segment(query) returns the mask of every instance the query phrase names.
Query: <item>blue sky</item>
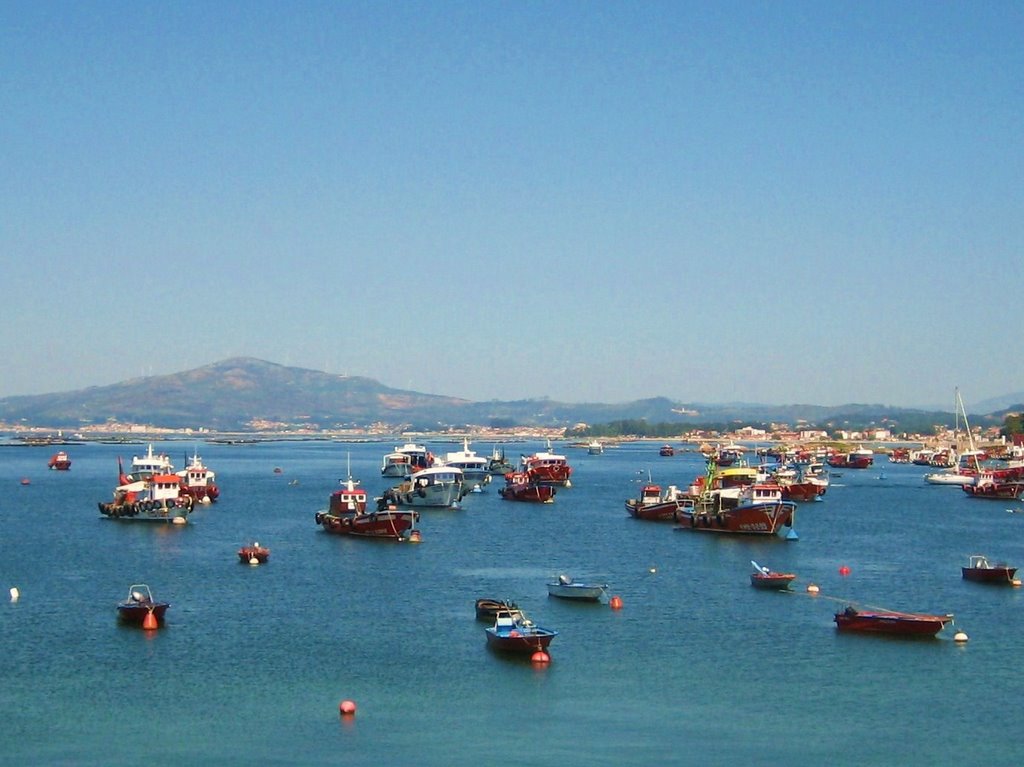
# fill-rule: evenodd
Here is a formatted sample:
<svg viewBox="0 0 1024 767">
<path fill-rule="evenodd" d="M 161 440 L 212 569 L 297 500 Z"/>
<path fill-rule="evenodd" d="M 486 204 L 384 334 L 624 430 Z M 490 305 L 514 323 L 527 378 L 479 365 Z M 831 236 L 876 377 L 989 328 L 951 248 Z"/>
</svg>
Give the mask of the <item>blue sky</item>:
<svg viewBox="0 0 1024 767">
<path fill-rule="evenodd" d="M 949 404 L 958 385 L 968 403 L 1024 389 L 1018 318 L 1024 284 L 1024 7 L 1018 3 L 746 2 L 681 3 L 21 2 L 0 1 L 0 351 L 0 396 L 63 391 L 180 371 L 238 356 L 377 379 L 386 385 L 477 400 L 530 398 L 614 402 L 659 395 L 690 402 Z"/>
</svg>

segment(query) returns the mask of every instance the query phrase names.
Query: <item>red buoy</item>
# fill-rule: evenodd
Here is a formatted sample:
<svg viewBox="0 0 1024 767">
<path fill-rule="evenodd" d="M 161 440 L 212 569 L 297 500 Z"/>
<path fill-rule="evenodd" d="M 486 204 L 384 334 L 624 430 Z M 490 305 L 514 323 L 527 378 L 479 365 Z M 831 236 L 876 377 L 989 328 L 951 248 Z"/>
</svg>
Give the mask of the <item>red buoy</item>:
<svg viewBox="0 0 1024 767">
<path fill-rule="evenodd" d="M 550 662 L 550 657 L 544 650 L 538 650 L 531 655 L 531 661 L 536 664 L 545 664 Z"/>
<path fill-rule="evenodd" d="M 611 597 L 609 601 L 609 605 L 612 609 L 617 610 L 622 608 L 623 604 L 622 599 L 616 595 Z"/>
<path fill-rule="evenodd" d="M 142 627 L 147 630 L 154 630 L 158 628 L 158 621 L 154 612 L 150 609 L 144 617 Z"/>
<path fill-rule="evenodd" d="M 851 570 L 848 566 L 844 565 L 839 568 L 839 574 L 844 577 L 850 574 Z"/>
<path fill-rule="evenodd" d="M 356 712 L 356 705 L 354 701 L 350 700 L 343 700 L 339 705 L 339 713 L 343 716 L 354 716 Z"/>
</svg>

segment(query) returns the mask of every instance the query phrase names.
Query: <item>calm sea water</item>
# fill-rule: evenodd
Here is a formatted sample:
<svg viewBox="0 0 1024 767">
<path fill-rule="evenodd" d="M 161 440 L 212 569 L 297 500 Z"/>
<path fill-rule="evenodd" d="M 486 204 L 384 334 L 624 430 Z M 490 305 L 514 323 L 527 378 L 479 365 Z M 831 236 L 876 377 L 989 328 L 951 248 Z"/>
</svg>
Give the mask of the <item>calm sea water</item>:
<svg viewBox="0 0 1024 767">
<path fill-rule="evenodd" d="M 540 765 L 787 764 L 871 765 L 1020 764 L 1024 759 L 1017 712 L 1024 688 L 1020 669 L 1023 590 L 965 583 L 958 568 L 975 552 L 1024 567 L 1024 512 L 1024 505 L 970 500 L 957 488 L 925 486 L 922 468 L 881 463 L 869 470 L 841 472 L 823 501 L 799 506 L 796 542 L 718 538 L 629 519 L 622 506 L 650 471 L 658 483 L 686 484 L 703 469 L 698 455 L 657 456 L 657 444 L 628 444 L 595 457 L 567 447 L 575 482 L 546 506 L 504 502 L 493 487 L 466 498 L 460 511 L 423 511 L 421 545 L 352 540 L 323 534 L 313 520 L 351 461 L 352 472 L 374 494 L 388 486 L 378 467 L 392 445 L 309 442 L 238 445 L 163 443 L 179 468 L 195 447 L 217 474 L 223 500 L 194 514 L 185 528 L 101 519 L 95 503 L 110 497 L 119 454 L 127 461 L 146 446 L 72 445 L 70 473 L 46 471 L 50 448 L 0 447 L 0 587 L 20 589 L 21 600 L 0 605 L 0 763 L 13 765 L 232 764 Z M 837 635 L 831 616 L 846 600 L 896 609 L 951 613 L 972 641 L 958 646 L 949 629 L 932 641 Z M 515 599 L 538 624 L 559 630 L 546 668 L 490 652 L 472 603 L 480 596 Z M 150 633 L 118 625 L 114 605 L 139 581 L 171 604 L 165 629 Z M 545 581 L 560 572 L 608 583 L 624 608 L 566 603 L 547 597 Z M 794 594 L 763 593 L 749 587 L 750 560 L 799 574 Z M 272 548 L 269 564 L 242 566 L 234 552 L 253 538 Z M 340 700 L 354 699 L 359 713 L 349 721 L 337 715 Z M 541 445 L 516 442 L 505 447 L 512 457 Z M 816 598 L 805 592 L 811 581 L 822 589 Z M 436 453 L 461 446 L 429 444 Z"/>
</svg>

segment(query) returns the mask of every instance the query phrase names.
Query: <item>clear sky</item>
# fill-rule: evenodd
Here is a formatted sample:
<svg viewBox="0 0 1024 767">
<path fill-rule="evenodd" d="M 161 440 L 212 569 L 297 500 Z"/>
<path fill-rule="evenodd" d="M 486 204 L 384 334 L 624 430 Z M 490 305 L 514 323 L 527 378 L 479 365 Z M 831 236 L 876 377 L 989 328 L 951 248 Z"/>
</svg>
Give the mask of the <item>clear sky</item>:
<svg viewBox="0 0 1024 767">
<path fill-rule="evenodd" d="M 532 398 L 613 403 L 658 395 L 688 402 L 950 404 L 958 385 L 968 403 L 1024 389 L 1020 315 L 1024 286 L 1024 6 L 1018 2 L 255 2 L 0 2 L 0 396 L 64 391 L 190 369 L 236 356 L 377 379 L 388 386 L 479 400 Z"/>
</svg>

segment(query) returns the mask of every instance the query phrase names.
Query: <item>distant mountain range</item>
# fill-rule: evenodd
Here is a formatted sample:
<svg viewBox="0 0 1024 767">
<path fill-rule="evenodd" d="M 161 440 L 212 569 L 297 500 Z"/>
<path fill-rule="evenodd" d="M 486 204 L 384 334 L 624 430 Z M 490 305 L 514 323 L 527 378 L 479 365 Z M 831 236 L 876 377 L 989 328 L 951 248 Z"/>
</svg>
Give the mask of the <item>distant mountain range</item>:
<svg viewBox="0 0 1024 767">
<path fill-rule="evenodd" d="M 737 425 L 783 423 L 802 428 L 890 428 L 897 431 L 930 433 L 933 425 L 953 423 L 952 407 L 949 412 L 894 408 L 882 405 L 852 404 L 839 406 L 681 403 L 660 397 L 619 404 L 565 403 L 542 399 L 481 402 L 390 388 L 370 378 L 339 375 L 286 366 L 252 358 L 234 358 L 184 372 L 133 379 L 112 385 L 69 392 L 0 398 L 0 421 L 8 424 L 70 429 L 113 423 L 140 424 L 174 429 L 205 428 L 215 431 L 284 430 L 305 427 L 328 430 L 384 424 L 405 429 L 430 431 L 452 426 L 488 426 L 500 428 L 519 426 L 570 427 L 578 423 L 596 424 L 630 420 L 724 428 Z M 974 425 L 1001 425 L 1004 413 L 970 417 Z M 1013 395 L 1014 400 L 1024 403 L 1024 395 Z"/>
</svg>

